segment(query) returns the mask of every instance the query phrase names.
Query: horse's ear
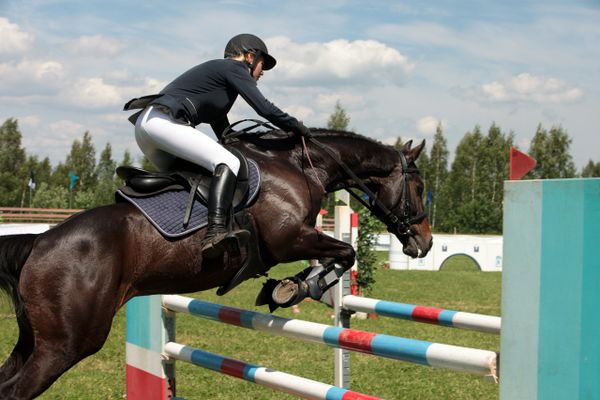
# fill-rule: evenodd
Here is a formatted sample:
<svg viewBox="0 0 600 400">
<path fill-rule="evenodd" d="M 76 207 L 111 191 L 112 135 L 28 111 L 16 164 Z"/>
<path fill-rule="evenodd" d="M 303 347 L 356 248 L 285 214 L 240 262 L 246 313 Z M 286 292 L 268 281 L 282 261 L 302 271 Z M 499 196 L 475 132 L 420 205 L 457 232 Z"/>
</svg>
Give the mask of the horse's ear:
<svg viewBox="0 0 600 400">
<path fill-rule="evenodd" d="M 404 153 L 408 153 L 411 149 L 412 143 L 412 139 L 408 141 L 403 145 L 402 152 Z"/>
<path fill-rule="evenodd" d="M 424 138 L 423 141 L 417 146 L 413 148 L 409 148 L 409 150 L 407 154 L 407 159 L 412 162 L 416 161 L 419 156 L 421 152 L 425 147 L 426 142 Z"/>
</svg>

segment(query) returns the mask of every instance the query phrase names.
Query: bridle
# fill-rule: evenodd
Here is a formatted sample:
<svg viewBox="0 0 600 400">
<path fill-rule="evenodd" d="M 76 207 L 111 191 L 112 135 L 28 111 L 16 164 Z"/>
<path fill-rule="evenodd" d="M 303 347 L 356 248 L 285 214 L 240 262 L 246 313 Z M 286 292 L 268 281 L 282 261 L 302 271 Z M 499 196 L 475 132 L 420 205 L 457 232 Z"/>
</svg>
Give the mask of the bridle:
<svg viewBox="0 0 600 400">
<path fill-rule="evenodd" d="M 401 236 L 407 236 L 411 233 L 410 230 L 411 225 L 421 223 L 427 216 L 427 212 L 424 211 L 415 216 L 411 216 L 412 207 L 410 197 L 408 179 L 408 175 L 412 173 L 420 174 L 418 168 L 410 168 L 405 155 L 400 151 L 398 152 L 401 160 L 403 188 L 400 198 L 401 206 L 400 204 L 401 211 L 400 218 L 395 214 L 380 201 L 376 193 L 369 189 L 365 183 L 341 160 L 335 152 L 312 137 L 307 139 L 315 145 L 326 152 L 356 184 L 361 191 L 366 194 L 368 201 L 366 201 L 358 194 L 349 188 L 345 189 L 358 201 L 368 209 L 372 214 L 380 216 L 390 232 L 395 233 Z"/>
<path fill-rule="evenodd" d="M 421 223 L 427 216 L 427 212 L 424 211 L 416 215 L 411 216 L 414 207 L 411 203 L 409 190 L 408 175 L 412 173 L 419 174 L 419 170 L 413 167 L 409 167 L 406 157 L 401 151 L 398 152 L 400 157 L 402 172 L 402 193 L 399 200 L 401 210 L 400 217 L 395 214 L 380 201 L 378 197 L 339 157 L 333 150 L 317 140 L 313 137 L 308 137 L 307 140 L 325 152 L 338 164 L 348 177 L 352 179 L 363 193 L 367 196 L 367 200 L 364 199 L 350 188 L 345 189 L 358 201 L 368 209 L 371 213 L 380 217 L 390 232 L 405 237 L 410 235 L 410 229 L 411 225 Z M 275 128 L 263 121 L 252 119 L 245 119 L 232 124 L 226 129 L 222 136 L 224 140 L 242 136 L 248 134 L 253 130 L 260 127 Z M 237 131 L 233 131 L 233 127 L 243 122 L 252 122 L 255 124 Z M 391 207 L 392 209 L 397 208 L 397 204 Z M 260 135 L 261 131 L 252 134 Z M 311 165 L 310 159 L 306 151 L 307 157 Z"/>
</svg>

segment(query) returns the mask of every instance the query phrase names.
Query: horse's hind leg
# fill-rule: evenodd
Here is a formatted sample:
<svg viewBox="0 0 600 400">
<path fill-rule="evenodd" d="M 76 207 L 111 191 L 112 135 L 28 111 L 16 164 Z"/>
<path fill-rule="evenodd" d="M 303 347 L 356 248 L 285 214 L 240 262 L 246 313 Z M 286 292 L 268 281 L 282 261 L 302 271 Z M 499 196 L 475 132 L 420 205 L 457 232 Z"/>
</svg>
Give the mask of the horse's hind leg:
<svg viewBox="0 0 600 400">
<path fill-rule="evenodd" d="M 18 340 L 13 350 L 7 360 L 0 367 L 0 384 L 4 383 L 14 376 L 25 363 L 33 351 L 33 336 L 31 328 L 27 319 L 24 313 L 21 313 L 17 318 L 19 329 L 19 335 Z"/>
<path fill-rule="evenodd" d="M 43 330 L 37 331 L 34 322 L 35 340 L 33 350 L 26 361 L 13 377 L 0 385 L 0 399 L 30 399 L 39 395 L 47 389 L 65 372 L 79 361 L 99 350 L 105 342 L 110 326 L 110 322 L 103 330 L 100 326 L 98 331 L 93 334 L 89 333 L 82 338 L 82 332 L 75 332 L 60 328 L 50 332 Z"/>
<path fill-rule="evenodd" d="M 64 352 L 60 347 L 56 348 L 52 345 L 45 345 L 44 347 L 36 346 L 33 352 L 22 367 L 12 378 L 0 385 L 0 398 L 5 399 L 31 399 L 37 396 L 51 386 L 54 381 L 77 361 L 77 358 Z"/>
</svg>

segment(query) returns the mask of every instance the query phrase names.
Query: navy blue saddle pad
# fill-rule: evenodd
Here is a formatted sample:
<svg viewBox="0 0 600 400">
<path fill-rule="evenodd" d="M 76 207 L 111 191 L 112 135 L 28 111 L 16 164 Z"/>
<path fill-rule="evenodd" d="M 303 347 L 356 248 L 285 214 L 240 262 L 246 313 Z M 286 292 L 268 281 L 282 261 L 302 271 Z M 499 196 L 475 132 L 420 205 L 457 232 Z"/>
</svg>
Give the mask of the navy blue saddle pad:
<svg viewBox="0 0 600 400">
<path fill-rule="evenodd" d="M 117 194 L 121 199 L 129 202 L 139 209 L 158 230 L 163 235 L 170 238 L 174 238 L 181 237 L 200 229 L 207 225 L 207 220 L 208 212 L 207 207 L 196 198 L 194 202 L 188 226 L 183 227 L 183 221 L 189 197 L 189 192 L 185 190 L 175 190 L 163 192 L 151 197 L 134 197 L 130 196 L 117 189 Z M 255 200 L 260 188 L 260 172 L 257 164 L 252 160 L 248 159 L 249 173 L 248 172 L 249 188 L 246 196 L 235 209 L 236 212 L 248 206 Z"/>
</svg>

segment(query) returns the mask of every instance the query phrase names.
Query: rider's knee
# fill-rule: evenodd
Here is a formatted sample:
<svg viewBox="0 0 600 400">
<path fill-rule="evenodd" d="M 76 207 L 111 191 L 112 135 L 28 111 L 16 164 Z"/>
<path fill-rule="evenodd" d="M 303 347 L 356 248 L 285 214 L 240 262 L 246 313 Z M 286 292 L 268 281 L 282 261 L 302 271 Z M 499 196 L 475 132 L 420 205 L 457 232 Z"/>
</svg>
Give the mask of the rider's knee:
<svg viewBox="0 0 600 400">
<path fill-rule="evenodd" d="M 238 172 L 240 168 L 240 162 L 238 158 L 232 154 L 231 153 L 224 159 L 219 161 L 217 165 L 222 163 L 226 164 L 233 173 L 237 176 Z"/>
</svg>

